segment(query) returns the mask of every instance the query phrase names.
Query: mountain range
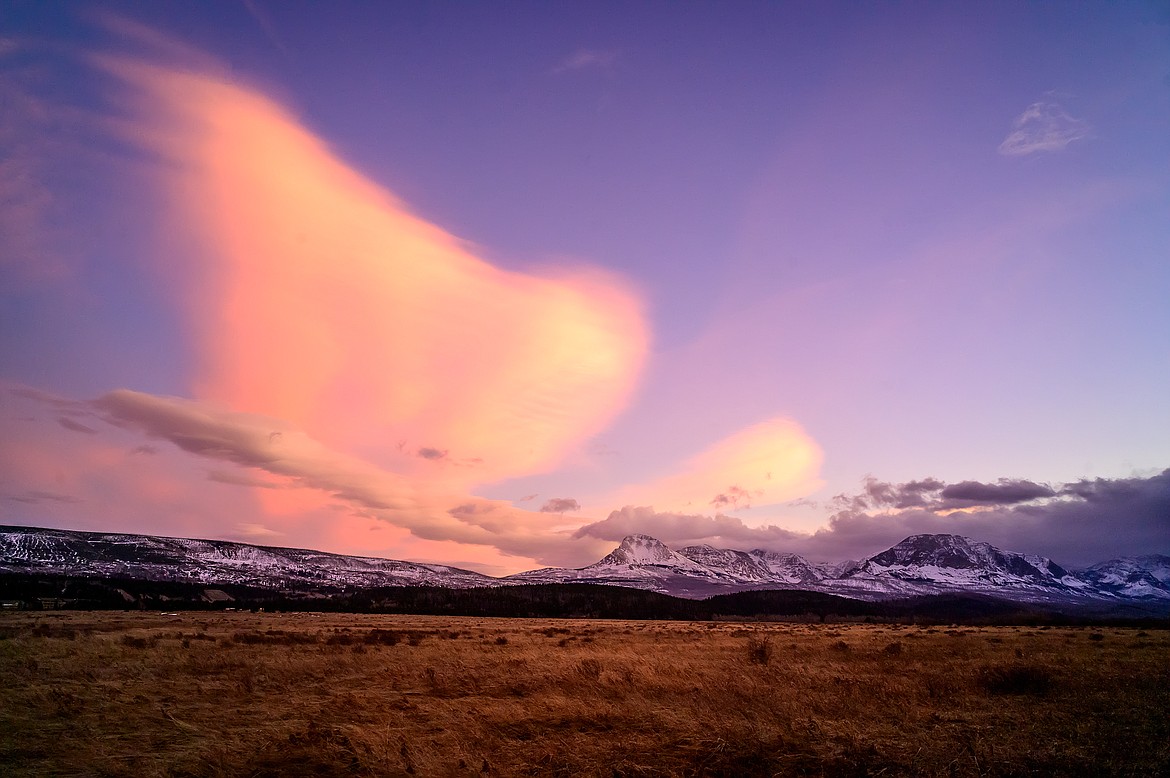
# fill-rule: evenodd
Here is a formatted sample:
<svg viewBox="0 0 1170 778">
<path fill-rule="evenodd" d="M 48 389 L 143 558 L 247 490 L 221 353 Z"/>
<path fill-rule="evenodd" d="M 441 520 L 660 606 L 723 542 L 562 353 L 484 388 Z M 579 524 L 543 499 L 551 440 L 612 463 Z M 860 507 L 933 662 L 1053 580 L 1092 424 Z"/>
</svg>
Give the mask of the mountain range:
<svg viewBox="0 0 1170 778">
<path fill-rule="evenodd" d="M 599 562 L 578 569 L 546 568 L 498 578 L 454 567 L 222 541 L 5 526 L 0 527 L 0 573 L 29 576 L 46 575 L 243 586 L 302 595 L 324 594 L 387 586 L 493 587 L 526 584 L 589 583 L 628 587 L 691 598 L 766 589 L 808 590 L 870 601 L 941 594 L 975 594 L 1034 604 L 1150 603 L 1170 606 L 1170 556 L 1157 555 L 1113 559 L 1073 572 L 1042 556 L 1012 552 L 956 535 L 938 534 L 914 535 L 866 559 L 833 564 L 813 563 L 795 554 L 757 549 L 744 551 L 700 545 L 674 549 L 647 535 L 631 534 Z"/>
<path fill-rule="evenodd" d="M 512 575 L 508 579 L 534 583 L 574 582 L 603 583 L 649 589 L 669 594 L 697 597 L 736 591 L 785 588 L 824 592 L 868 600 L 950 593 L 977 593 L 1024 602 L 1053 603 L 1092 600 L 1141 599 L 1170 600 L 1170 556 L 1150 556 L 1110 560 L 1074 573 L 1043 557 L 1000 550 L 993 546 L 956 535 L 927 534 L 910 536 L 894 546 L 866 559 L 832 564 L 811 563 L 798 555 L 758 549 L 746 552 L 701 545 L 672 550 L 653 537 L 631 534 L 616 549 L 597 563 L 578 569 L 550 568 Z"/>
</svg>

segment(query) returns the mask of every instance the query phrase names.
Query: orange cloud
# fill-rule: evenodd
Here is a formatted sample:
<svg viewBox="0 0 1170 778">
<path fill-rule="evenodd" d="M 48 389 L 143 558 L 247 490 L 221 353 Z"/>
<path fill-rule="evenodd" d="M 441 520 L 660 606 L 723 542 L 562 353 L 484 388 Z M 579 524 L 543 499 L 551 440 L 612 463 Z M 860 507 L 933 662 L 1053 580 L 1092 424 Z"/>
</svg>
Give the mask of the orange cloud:
<svg viewBox="0 0 1170 778">
<path fill-rule="evenodd" d="M 823 454 L 816 442 L 794 420 L 775 418 L 747 428 L 726 438 L 689 460 L 676 473 L 646 484 L 626 487 L 609 498 L 610 505 L 649 505 L 660 511 L 674 511 L 694 513 L 727 513 L 741 508 L 774 504 L 810 494 L 822 485 L 819 475 Z"/>
<path fill-rule="evenodd" d="M 175 204 L 174 224 L 191 243 L 183 259 L 187 302 L 201 357 L 195 394 L 237 410 L 281 419 L 333 449 L 354 451 L 396 472 L 461 487 L 551 468 L 574 444 L 599 431 L 628 400 L 647 349 L 648 335 L 638 299 L 617 280 L 598 271 L 577 270 L 554 276 L 505 272 L 478 258 L 464 242 L 410 213 L 393 195 L 349 168 L 281 106 L 257 92 L 218 78 L 107 58 L 99 63 L 142 91 L 142 99 L 128 133 L 163 156 L 162 176 Z M 449 452 L 439 459 L 414 456 L 420 450 Z"/>
</svg>

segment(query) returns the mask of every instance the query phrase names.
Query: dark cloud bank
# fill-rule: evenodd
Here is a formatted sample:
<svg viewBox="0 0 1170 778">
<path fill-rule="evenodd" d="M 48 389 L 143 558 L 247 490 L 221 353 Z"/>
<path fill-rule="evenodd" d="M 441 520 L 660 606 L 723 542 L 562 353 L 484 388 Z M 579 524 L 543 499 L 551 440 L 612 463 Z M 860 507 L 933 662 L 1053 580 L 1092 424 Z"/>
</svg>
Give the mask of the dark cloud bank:
<svg viewBox="0 0 1170 778">
<path fill-rule="evenodd" d="M 969 481 L 947 484 L 933 478 L 897 484 L 868 479 L 858 495 L 836 497 L 834 503 L 840 509 L 830 518 L 828 527 L 808 536 L 778 527 L 747 527 L 740 519 L 721 514 L 706 516 L 656 512 L 652 508 L 628 506 L 578 530 L 576 536 L 615 540 L 635 531 L 650 534 L 673 546 L 701 543 L 746 549 L 759 547 L 798 553 L 819 561 L 855 559 L 877 553 L 909 535 L 924 533 L 950 533 L 963 535 L 1013 551 L 1042 554 L 1068 566 L 1083 566 L 1117 556 L 1170 553 L 1170 469 L 1150 477 L 1081 480 L 1056 487 L 1020 479 L 1001 479 L 993 484 Z"/>
</svg>

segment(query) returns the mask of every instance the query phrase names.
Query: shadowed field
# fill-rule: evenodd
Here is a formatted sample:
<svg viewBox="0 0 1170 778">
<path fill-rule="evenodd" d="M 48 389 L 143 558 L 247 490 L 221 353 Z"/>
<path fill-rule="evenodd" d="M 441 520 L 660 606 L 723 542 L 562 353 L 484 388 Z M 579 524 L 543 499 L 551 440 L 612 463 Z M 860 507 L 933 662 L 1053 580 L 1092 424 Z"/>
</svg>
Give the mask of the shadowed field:
<svg viewBox="0 0 1170 778">
<path fill-rule="evenodd" d="M 0 615 L 0 773 L 19 775 L 525 775 L 931 775 L 1170 774 L 1170 632 L 1118 628 L 918 627 L 904 626 L 528 620 L 406 616 L 221 613 L 20 613 Z"/>
</svg>

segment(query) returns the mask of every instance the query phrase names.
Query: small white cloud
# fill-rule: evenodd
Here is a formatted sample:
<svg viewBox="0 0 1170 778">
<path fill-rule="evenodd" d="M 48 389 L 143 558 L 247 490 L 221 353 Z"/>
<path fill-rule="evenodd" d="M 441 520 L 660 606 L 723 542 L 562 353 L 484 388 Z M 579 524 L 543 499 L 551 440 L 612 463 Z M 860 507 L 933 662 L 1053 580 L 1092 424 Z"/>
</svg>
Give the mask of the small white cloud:
<svg viewBox="0 0 1170 778">
<path fill-rule="evenodd" d="M 591 68 L 607 68 L 613 65 L 617 58 L 617 52 L 608 50 L 591 49 L 581 48 L 563 60 L 553 69 L 552 73 L 558 75 L 563 73 Z"/>
<path fill-rule="evenodd" d="M 1013 121 L 1013 129 L 998 147 L 999 154 L 1010 156 L 1021 156 L 1042 151 L 1055 152 L 1063 149 L 1072 142 L 1089 137 L 1091 129 L 1087 122 L 1070 116 L 1059 103 L 1041 101 L 1032 104 Z"/>
<path fill-rule="evenodd" d="M 252 523 L 238 523 L 236 526 L 236 532 L 238 536 L 250 539 L 257 539 L 274 538 L 283 536 L 283 533 L 271 529 L 260 524 Z"/>
</svg>

